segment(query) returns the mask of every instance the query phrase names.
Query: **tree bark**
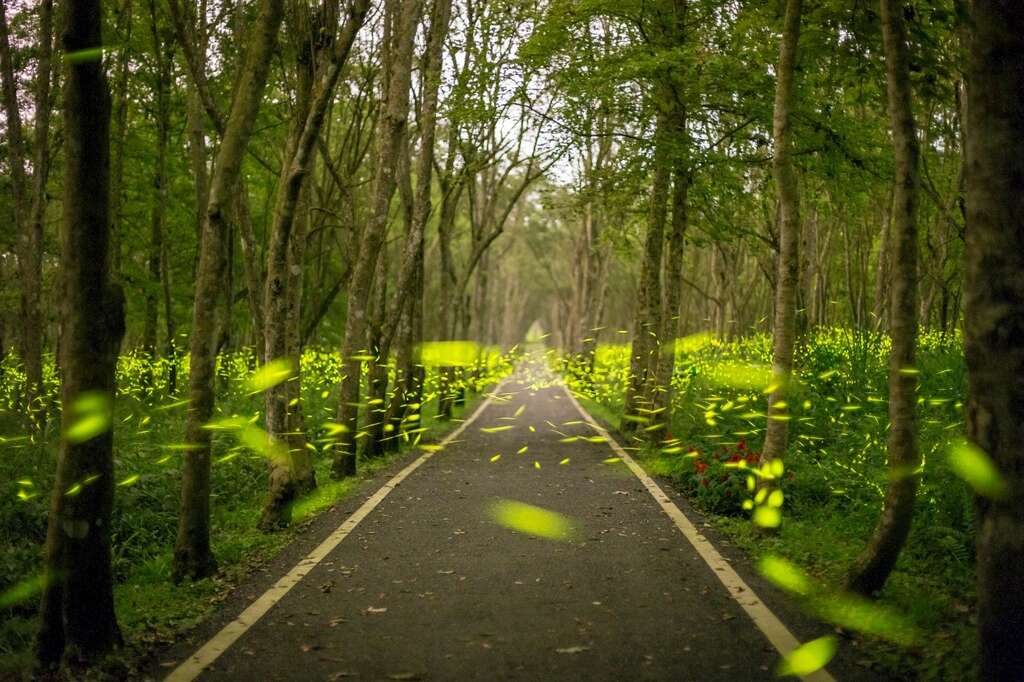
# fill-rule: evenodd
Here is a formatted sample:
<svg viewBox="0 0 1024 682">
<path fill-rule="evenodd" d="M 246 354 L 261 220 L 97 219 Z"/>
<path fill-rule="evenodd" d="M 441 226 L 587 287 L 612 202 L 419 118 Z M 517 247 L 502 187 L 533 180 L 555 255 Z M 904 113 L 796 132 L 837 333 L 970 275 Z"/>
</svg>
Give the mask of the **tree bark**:
<svg viewBox="0 0 1024 682">
<path fill-rule="evenodd" d="M 442 63 L 442 52 L 451 17 L 451 0 L 433 0 L 426 48 L 421 63 L 421 84 L 422 96 L 418 119 L 420 145 L 416 169 L 417 186 L 412 193 L 412 219 L 403 259 L 402 274 L 408 268 L 411 281 L 406 293 L 402 294 L 402 281 L 398 285 L 398 305 L 406 307 L 398 334 L 398 346 L 396 350 L 396 384 L 388 415 L 388 422 L 392 429 L 391 437 L 387 442 L 387 449 L 396 450 L 400 442 L 398 437 L 404 424 L 411 423 L 417 428 L 420 412 L 424 371 L 419 362 L 418 349 L 423 340 L 423 287 L 426 226 L 432 211 L 431 194 L 436 132 L 438 96 Z M 403 183 L 410 182 L 408 165 L 402 167 L 405 174 Z M 410 256 L 414 261 L 407 267 L 406 260 Z"/>
<path fill-rule="evenodd" d="M 648 422 L 652 407 L 649 398 L 649 388 L 656 370 L 661 338 L 661 268 L 670 176 L 667 142 L 670 125 L 667 112 L 659 112 L 656 126 L 653 177 L 650 199 L 649 218 L 641 270 L 640 288 L 633 323 L 630 371 L 624 405 L 624 414 L 620 429 L 625 434 L 635 433 L 639 424 Z"/>
<path fill-rule="evenodd" d="M 652 438 L 664 438 L 672 420 L 672 380 L 675 369 L 675 340 L 679 333 L 680 322 L 679 318 L 682 280 L 682 269 L 689 210 L 688 197 L 690 174 L 684 163 L 677 160 L 673 173 L 672 211 L 665 271 L 665 283 L 663 295 L 662 324 L 661 332 L 662 346 L 657 362 L 657 374 L 652 401 L 655 410 L 661 410 L 653 414 L 656 421 L 665 424 L 665 430 L 651 431 Z"/>
<path fill-rule="evenodd" d="M 64 662 L 73 667 L 92 664 L 122 642 L 114 611 L 110 540 L 110 519 L 114 492 L 111 414 L 115 388 L 115 367 L 124 330 L 123 295 L 119 287 L 109 282 L 108 249 L 110 226 L 108 211 L 110 97 L 99 55 L 86 57 L 101 46 L 102 9 L 99 0 L 68 0 L 65 6 L 64 54 L 69 56 L 63 92 L 63 121 L 66 139 L 61 254 L 63 294 L 61 300 L 62 339 L 61 353 L 63 417 L 61 441 L 45 546 L 44 587 L 36 652 L 38 665 L 48 668 Z M 70 428 L 88 412 L 107 420 L 103 431 L 89 438 L 73 437 Z"/>
<path fill-rule="evenodd" d="M 25 169 L 26 153 L 6 16 L 6 3 L 0 2 L 0 77 L 8 140 L 7 145 L 17 237 L 18 274 L 20 285 L 19 350 L 26 377 L 23 399 L 28 428 L 32 433 L 42 428 L 46 408 L 42 401 L 42 357 L 43 331 L 41 310 L 43 230 L 46 204 L 46 189 L 50 160 L 49 137 L 53 9 L 52 0 L 44 0 L 40 5 L 40 55 L 36 74 L 34 106 L 34 156 L 32 160 L 33 172 L 30 178 Z"/>
<path fill-rule="evenodd" d="M 362 363 L 366 348 L 370 300 L 377 261 L 382 249 L 388 220 L 390 202 L 395 189 L 397 156 L 406 133 L 413 47 L 420 1 L 410 0 L 400 3 L 390 0 L 387 10 L 392 18 L 394 30 L 388 70 L 386 108 L 381 119 L 374 187 L 374 195 L 370 218 L 360 241 L 359 257 L 355 265 L 349 290 L 347 315 L 342 350 L 343 367 L 339 399 L 338 422 L 345 428 L 334 445 L 333 474 L 337 478 L 356 474 L 356 444 Z"/>
<path fill-rule="evenodd" d="M 889 409 L 890 429 L 887 441 L 889 480 L 882 513 L 867 547 L 852 568 L 847 584 L 852 591 L 871 596 L 881 590 L 893 568 L 910 530 L 920 465 L 916 436 L 916 387 L 915 351 L 917 332 L 917 246 L 918 158 L 919 154 L 912 105 L 908 47 L 903 17 L 905 9 L 902 0 L 880 0 L 890 120 L 896 168 L 891 239 L 895 250 L 893 261 L 890 325 L 892 344 L 889 362 Z"/>
<path fill-rule="evenodd" d="M 672 407 L 671 402 L 672 389 L 671 385 L 675 370 L 675 340 L 678 335 L 684 249 L 689 216 L 689 196 L 690 174 L 687 158 L 690 152 L 686 104 L 682 99 L 685 95 L 685 85 L 677 78 L 673 78 L 671 91 L 672 173 L 671 222 L 668 237 L 668 249 L 665 255 L 659 352 L 655 360 L 655 377 L 650 392 L 653 424 L 662 424 L 664 428 L 648 431 L 649 437 L 652 441 L 666 437 L 671 426 Z M 685 25 L 688 0 L 674 0 L 672 31 L 673 43 L 678 47 L 685 45 Z"/>
<path fill-rule="evenodd" d="M 153 370 L 157 354 L 158 301 L 162 283 L 161 268 L 163 257 L 164 224 L 168 199 L 167 182 L 167 152 L 170 122 L 169 93 L 173 55 L 173 50 L 162 42 L 157 21 L 156 0 L 149 1 L 151 35 L 153 40 L 153 53 L 156 69 L 153 75 L 156 105 L 156 157 L 153 169 L 153 189 L 156 195 L 153 201 L 151 211 L 149 252 L 147 256 L 148 272 L 150 279 L 146 288 L 144 319 L 143 350 L 149 361 L 141 378 L 144 387 L 151 388 L 153 381 Z"/>
<path fill-rule="evenodd" d="M 128 84 L 130 53 L 132 22 L 132 0 L 124 0 L 123 4 L 115 10 L 117 16 L 116 23 L 117 39 L 123 47 L 117 53 L 117 59 L 113 70 L 116 75 L 113 91 L 113 103 L 112 108 L 113 128 L 111 156 L 110 201 L 111 228 L 110 241 L 112 277 L 117 281 L 121 281 L 121 223 L 122 219 L 124 152 L 126 137 L 128 110 Z"/>
<path fill-rule="evenodd" d="M 972 0 L 967 87 L 967 218 L 966 245 L 967 272 L 965 329 L 968 375 L 967 438 L 990 457 L 1006 483 L 1007 495 L 1001 499 L 976 498 L 977 558 L 977 590 L 979 603 L 980 679 L 989 682 L 1024 678 L 1024 653 L 1019 638 L 1024 629 L 1024 584 L 1019 573 L 1024 563 L 1024 391 L 1024 97 L 1024 4 L 1010 0 Z"/>
<path fill-rule="evenodd" d="M 360 0 L 351 6 L 344 26 L 323 67 L 316 68 L 315 73 L 300 77 L 296 122 L 286 150 L 287 163 L 282 168 L 267 260 L 267 275 L 263 298 L 265 351 L 265 362 L 288 357 L 297 373 L 299 357 L 288 354 L 288 321 L 296 322 L 300 300 L 293 291 L 301 285 L 302 262 L 291 261 L 292 270 L 299 269 L 299 275 L 292 276 L 289 271 L 289 256 L 302 255 L 292 240 L 306 239 L 304 234 L 292 235 L 305 181 L 314 160 L 315 147 L 339 78 L 356 36 L 364 21 L 369 8 L 369 0 Z M 270 461 L 269 490 L 259 525 L 265 529 L 286 525 L 289 520 L 289 505 L 300 488 L 311 487 L 312 470 L 304 445 L 299 453 L 289 447 L 289 457 Z M 288 405 L 294 394 L 293 380 L 273 387 L 266 392 L 266 423 L 270 439 L 289 439 L 285 434 L 290 432 Z M 312 49 L 312 43 L 320 37 L 313 34 L 319 26 L 315 21 L 310 27 L 308 45 L 299 49 Z M 316 61 L 317 51 L 313 50 L 312 60 Z M 334 23 L 329 18 L 323 24 Z"/>
<path fill-rule="evenodd" d="M 789 431 L 786 410 L 777 406 L 785 401 L 787 386 L 792 370 L 796 327 L 796 291 L 799 280 L 799 258 L 798 249 L 800 228 L 799 197 L 796 172 L 792 159 L 791 122 L 795 85 L 794 81 L 802 11 L 802 0 L 787 0 L 783 34 L 778 68 L 773 118 L 773 134 L 774 148 L 773 173 L 779 199 L 779 249 L 772 339 L 773 357 L 772 362 L 773 382 L 776 387 L 769 396 L 768 417 L 763 455 L 765 461 L 783 457 L 787 448 Z"/>
<path fill-rule="evenodd" d="M 217 570 L 209 539 L 210 466 L 211 443 L 210 432 L 203 428 L 212 415 L 214 404 L 214 355 L 215 312 L 224 266 L 223 242 L 228 231 L 226 213 L 232 193 L 237 189 L 243 156 L 263 94 L 283 11 L 283 0 L 261 0 L 258 15 L 248 38 L 248 48 L 214 166 L 204 220 L 190 340 L 189 410 L 186 427 L 186 441 L 191 446 L 184 456 L 179 524 L 172 573 L 174 579 L 205 577 Z"/>
</svg>

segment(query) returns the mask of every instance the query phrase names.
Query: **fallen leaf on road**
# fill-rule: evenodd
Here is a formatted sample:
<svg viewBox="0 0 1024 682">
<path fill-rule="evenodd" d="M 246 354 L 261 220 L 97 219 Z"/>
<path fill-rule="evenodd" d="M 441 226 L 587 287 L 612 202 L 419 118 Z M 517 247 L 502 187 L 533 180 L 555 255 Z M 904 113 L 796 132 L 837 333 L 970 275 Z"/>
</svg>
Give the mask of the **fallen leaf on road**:
<svg viewBox="0 0 1024 682">
<path fill-rule="evenodd" d="M 556 648 L 556 653 L 563 654 L 576 654 L 581 653 L 590 649 L 589 646 L 576 645 L 576 646 L 567 647 L 563 648 Z"/>
<path fill-rule="evenodd" d="M 381 614 L 387 612 L 387 607 L 382 607 L 380 608 L 369 606 L 361 612 L 365 615 L 377 614 Z"/>
<path fill-rule="evenodd" d="M 419 673 L 407 672 L 400 672 L 398 673 L 393 673 L 388 675 L 388 679 L 393 680 L 419 680 L 423 678 Z"/>
</svg>

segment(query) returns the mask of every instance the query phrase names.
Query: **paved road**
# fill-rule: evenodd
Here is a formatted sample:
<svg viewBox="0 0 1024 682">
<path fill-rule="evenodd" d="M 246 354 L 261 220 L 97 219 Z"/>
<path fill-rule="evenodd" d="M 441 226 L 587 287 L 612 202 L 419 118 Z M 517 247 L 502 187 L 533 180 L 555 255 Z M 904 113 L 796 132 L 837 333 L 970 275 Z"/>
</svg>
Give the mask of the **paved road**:
<svg viewBox="0 0 1024 682">
<path fill-rule="evenodd" d="M 296 586 L 202 673 L 201 680 L 671 680 L 770 680 L 779 655 L 624 463 L 605 461 L 614 456 L 607 443 L 562 442 L 568 435 L 594 436 L 561 386 L 539 386 L 522 372 L 500 388 L 500 400 L 491 402 L 458 438 L 408 477 Z M 496 523 L 488 512 L 495 500 L 514 500 L 556 512 L 573 521 L 578 531 L 570 540 L 550 540 L 511 530 Z M 822 634 L 823 628 L 805 624 L 801 639 Z"/>
</svg>

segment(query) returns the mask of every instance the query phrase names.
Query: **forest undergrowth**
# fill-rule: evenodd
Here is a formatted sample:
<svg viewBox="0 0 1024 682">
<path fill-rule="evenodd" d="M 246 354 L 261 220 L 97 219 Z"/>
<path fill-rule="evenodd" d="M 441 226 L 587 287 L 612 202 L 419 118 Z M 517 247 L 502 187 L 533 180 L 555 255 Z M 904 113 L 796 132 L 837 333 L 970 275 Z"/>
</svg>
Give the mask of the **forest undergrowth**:
<svg viewBox="0 0 1024 682">
<path fill-rule="evenodd" d="M 675 342 L 676 370 L 672 381 L 671 418 L 667 433 L 661 430 L 650 438 L 643 423 L 631 444 L 646 469 L 671 480 L 708 518 L 713 527 L 762 564 L 765 557 L 786 559 L 825 589 L 837 589 L 865 545 L 879 516 L 886 485 L 887 387 L 889 344 L 887 335 L 836 327 L 812 329 L 799 343 L 784 418 L 790 422 L 791 439 L 780 478 L 779 523 L 770 533 L 751 522 L 751 511 L 763 506 L 751 473 L 759 468 L 771 382 L 771 338 L 763 333 L 727 341 L 702 333 Z M 893 641 L 882 628 L 874 635 L 844 629 L 858 664 L 901 679 L 971 679 L 976 653 L 974 578 L 973 511 L 971 490 L 949 465 L 947 456 L 965 437 L 962 412 L 967 379 L 961 335 L 924 332 L 918 341 L 918 435 L 923 462 L 911 534 L 892 576 L 875 603 L 899 616 L 919 633 L 912 641 Z M 620 424 L 629 365 L 630 345 L 599 345 L 591 368 L 583 358 L 550 352 L 549 361 L 563 372 L 569 386 L 591 412 L 611 425 Z"/>
<path fill-rule="evenodd" d="M 398 452 L 359 460 L 359 476 L 332 480 L 330 446 L 334 441 L 341 363 L 338 352 L 309 349 L 302 354 L 302 405 L 318 486 L 293 503 L 289 527 L 269 534 L 257 528 L 267 495 L 267 454 L 241 430 L 215 429 L 212 462 L 211 538 L 220 569 L 214 577 L 176 585 L 170 580 L 173 545 L 178 522 L 181 466 L 187 402 L 180 390 L 187 385 L 188 359 L 150 361 L 142 352 L 123 355 L 118 362 L 118 393 L 114 411 L 116 492 L 112 520 L 112 543 L 116 606 L 128 649 L 117 665 L 131 665 L 151 654 L 154 645 L 165 644 L 210 616 L 238 582 L 283 549 L 313 517 L 358 490 L 360 484 L 411 451 L 435 441 L 459 424 L 461 415 L 478 403 L 486 387 L 511 370 L 515 354 L 488 353 L 486 363 L 459 371 L 452 389 L 466 396 L 448 421 L 438 419 L 439 371 L 427 369 L 420 423 L 402 431 Z M 0 543 L 0 677 L 16 675 L 30 663 L 41 585 L 39 568 L 54 474 L 60 418 L 58 382 L 52 356 L 45 366 L 47 417 L 40 434 L 27 437 L 18 400 L 24 378 L 12 355 L 0 367 Z M 238 417 L 257 425 L 264 409 L 262 393 L 253 390 L 256 362 L 250 350 L 222 354 L 218 360 L 216 425 Z M 173 374 L 178 391 L 168 386 Z"/>
</svg>

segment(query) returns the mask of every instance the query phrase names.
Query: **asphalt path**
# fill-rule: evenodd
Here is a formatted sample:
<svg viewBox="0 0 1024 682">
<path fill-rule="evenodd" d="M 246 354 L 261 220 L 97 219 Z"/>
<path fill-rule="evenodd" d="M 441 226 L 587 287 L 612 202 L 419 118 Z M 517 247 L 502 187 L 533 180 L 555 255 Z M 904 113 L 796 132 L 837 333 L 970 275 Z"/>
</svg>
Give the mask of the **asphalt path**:
<svg viewBox="0 0 1024 682">
<path fill-rule="evenodd" d="M 318 528 L 228 600 L 223 616 L 165 655 L 160 670 L 178 680 L 771 680 L 780 652 L 715 572 L 736 568 L 800 641 L 830 632 L 827 627 L 807 620 L 751 571 L 744 559 L 713 537 L 730 569 L 709 566 L 651 492 L 583 417 L 565 389 L 534 364 L 503 383 L 457 437 L 392 488 L 370 481 L 364 496 L 324 516 Z M 256 618 L 247 609 L 298 560 L 303 576 Z M 302 557 L 346 518 L 347 534 L 316 561 Z M 873 679 L 867 671 L 839 659 L 829 669 L 839 679 Z M 703 534 L 710 530 L 675 492 L 667 494 Z M 523 512 L 509 502 L 530 505 L 552 514 Z M 225 623 L 235 630 L 231 638 L 215 640 Z M 206 642 L 206 659 L 189 658 Z M 378 500 L 368 513 L 356 511 L 368 501 Z M 353 528 L 350 513 L 362 514 Z"/>
</svg>

